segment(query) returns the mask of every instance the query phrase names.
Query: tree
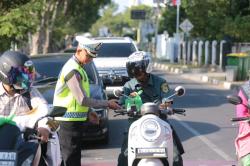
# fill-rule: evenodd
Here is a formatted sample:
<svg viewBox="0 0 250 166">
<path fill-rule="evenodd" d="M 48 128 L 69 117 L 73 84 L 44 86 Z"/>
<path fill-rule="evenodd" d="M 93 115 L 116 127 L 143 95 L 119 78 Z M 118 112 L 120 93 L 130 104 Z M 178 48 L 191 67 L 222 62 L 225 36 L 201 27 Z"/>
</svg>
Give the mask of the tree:
<svg viewBox="0 0 250 166">
<path fill-rule="evenodd" d="M 172 37 L 175 32 L 176 34 L 176 7 L 172 6 L 166 6 L 162 13 L 162 17 L 161 17 L 159 25 L 159 29 L 158 31 L 159 33 L 163 33 L 166 29 L 168 33 L 169 33 Z M 185 14 L 183 8 L 180 8 L 180 18 L 185 18 Z M 181 19 L 180 21 L 182 21 Z"/>
<path fill-rule="evenodd" d="M 54 49 L 50 46 L 62 45 L 62 42 L 60 43 L 57 41 L 63 41 L 65 34 L 73 34 L 77 32 L 82 32 L 87 31 L 92 23 L 99 17 L 98 12 L 99 8 L 105 4 L 109 2 L 109 0 L 88 1 L 89 0 L 64 0 L 60 1 L 54 0 L 44 0 L 43 6 L 43 10 L 39 13 L 37 13 L 40 21 L 40 24 L 37 28 L 36 34 L 33 35 L 33 46 L 32 53 L 34 54 L 41 51 L 42 48 L 42 54 Z M 56 37 L 51 37 L 54 33 Z M 56 43 L 52 45 L 50 43 Z M 38 46 L 41 46 L 40 50 Z"/>
<path fill-rule="evenodd" d="M 42 53 L 46 53 L 52 50 L 62 44 L 63 39 L 66 34 L 71 33 L 82 32 L 88 30 L 90 26 L 99 16 L 98 10 L 106 4 L 110 2 L 110 0 L 95 0 L 91 1 L 85 0 L 63 0 L 59 1 L 55 0 L 15 0 L 10 2 L 5 0 L 0 3 L 1 12 L 0 21 L 0 38 L 8 42 L 2 49 L 8 49 L 10 46 L 10 42 L 13 41 L 17 43 L 19 47 L 23 46 L 25 43 L 29 47 L 27 51 L 33 54 Z"/>
<path fill-rule="evenodd" d="M 29 31 L 32 32 L 36 29 L 35 28 L 37 21 L 33 16 L 34 16 L 34 11 L 38 9 L 39 7 L 39 2 L 35 1 L 23 0 L 19 1 L 17 0 L 15 1 L 2 1 L 0 4 L 0 15 L 1 13 L 0 20 L 0 38 L 2 43 L 0 45 L 0 50 L 3 51 L 7 49 L 10 49 L 10 42 L 14 42 L 22 44 L 22 40 L 27 38 L 27 34 Z"/>
<path fill-rule="evenodd" d="M 115 14 L 118 8 L 118 5 L 113 2 L 108 5 L 107 5 L 103 11 L 102 17 L 95 22 L 95 24 L 93 24 L 91 28 L 91 32 L 94 36 L 98 36 L 98 32 L 100 28 L 105 27 L 103 26 L 108 27 L 108 28 L 110 32 L 113 36 L 129 36 L 135 39 L 136 33 L 135 28 L 136 30 L 139 26 L 139 20 L 135 20 L 131 19 L 131 10 L 136 10 L 134 9 L 141 10 L 145 10 L 146 12 L 146 20 L 150 20 L 153 14 L 153 12 L 151 8 L 147 6 L 143 5 L 128 8 L 122 13 Z M 131 34 L 132 31 L 135 34 Z M 140 21 L 143 22 L 144 20 Z"/>
<path fill-rule="evenodd" d="M 182 0 L 181 3 L 180 22 L 187 18 L 191 21 L 194 26 L 190 33 L 191 37 L 196 38 L 216 39 L 219 40 L 223 39 L 226 36 L 230 36 L 237 41 L 247 41 L 249 37 L 246 32 L 247 29 L 250 29 L 249 21 L 248 21 L 250 13 L 250 0 Z M 173 28 L 176 23 L 176 13 L 175 15 L 176 9 L 173 13 L 173 7 L 167 7 L 167 9 L 163 15 L 164 16 L 160 24 L 160 31 L 164 30 L 164 29 L 171 33 L 175 29 Z"/>
</svg>

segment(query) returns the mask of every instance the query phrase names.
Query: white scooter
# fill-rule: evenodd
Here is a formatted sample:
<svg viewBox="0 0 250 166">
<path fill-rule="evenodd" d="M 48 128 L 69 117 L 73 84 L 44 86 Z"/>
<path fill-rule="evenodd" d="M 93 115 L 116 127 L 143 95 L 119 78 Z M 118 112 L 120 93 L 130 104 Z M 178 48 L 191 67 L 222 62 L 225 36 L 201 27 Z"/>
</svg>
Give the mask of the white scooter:
<svg viewBox="0 0 250 166">
<path fill-rule="evenodd" d="M 177 109 L 169 108 L 165 110 L 159 110 L 159 107 L 154 103 L 144 103 L 141 107 L 141 111 L 135 111 L 135 109 L 130 109 L 134 112 L 116 111 L 117 115 L 122 115 L 126 114 L 132 117 L 137 117 L 141 116 L 140 118 L 132 123 L 129 129 L 128 138 L 128 166 L 173 166 L 173 141 L 172 130 L 170 126 L 166 121 L 162 120 L 159 116 L 163 113 L 166 115 L 170 115 L 175 113 L 184 114 L 185 110 L 183 109 Z M 175 96 L 182 96 L 185 94 L 185 90 L 182 86 L 175 87 L 175 93 L 167 98 L 166 98 L 161 102 L 167 102 L 171 100 Z M 113 93 L 117 96 L 123 94 L 120 92 Z"/>
</svg>

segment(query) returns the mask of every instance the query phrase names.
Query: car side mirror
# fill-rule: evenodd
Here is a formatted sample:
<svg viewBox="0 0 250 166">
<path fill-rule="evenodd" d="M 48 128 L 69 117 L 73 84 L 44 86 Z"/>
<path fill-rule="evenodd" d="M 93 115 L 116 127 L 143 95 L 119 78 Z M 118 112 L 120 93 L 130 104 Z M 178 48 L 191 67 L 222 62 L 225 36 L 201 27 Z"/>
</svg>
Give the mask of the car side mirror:
<svg viewBox="0 0 250 166">
<path fill-rule="evenodd" d="M 67 109 L 63 107 L 56 107 L 58 106 L 52 108 L 52 109 L 47 116 L 52 117 L 60 117 L 64 115 L 66 113 Z"/>
<path fill-rule="evenodd" d="M 104 88 L 106 88 L 107 85 L 112 85 L 113 83 L 112 79 L 109 77 L 102 77 L 102 81 L 103 81 Z"/>
</svg>

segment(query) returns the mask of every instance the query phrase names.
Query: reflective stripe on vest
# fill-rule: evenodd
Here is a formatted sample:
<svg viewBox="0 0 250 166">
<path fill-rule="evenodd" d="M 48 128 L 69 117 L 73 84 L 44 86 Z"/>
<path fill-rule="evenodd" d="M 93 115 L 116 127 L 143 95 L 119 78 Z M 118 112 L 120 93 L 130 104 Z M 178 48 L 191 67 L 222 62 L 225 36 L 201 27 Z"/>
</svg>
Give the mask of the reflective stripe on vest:
<svg viewBox="0 0 250 166">
<path fill-rule="evenodd" d="M 63 117 L 55 117 L 56 120 L 65 121 L 85 121 L 87 118 L 87 114 L 89 113 L 85 112 L 66 112 Z"/>
<path fill-rule="evenodd" d="M 57 106 L 67 108 L 67 111 L 63 117 L 57 117 L 56 120 L 67 121 L 86 121 L 87 117 L 88 107 L 84 106 L 81 106 L 76 100 L 66 84 L 64 80 L 66 75 L 73 70 L 77 70 L 80 74 L 83 79 L 82 78 L 81 84 L 86 93 L 87 97 L 89 97 L 90 96 L 89 83 L 87 75 L 83 68 L 72 58 L 67 61 L 67 62 L 62 69 L 61 73 L 60 74 L 59 79 L 56 85 L 54 96 L 53 106 Z"/>
</svg>

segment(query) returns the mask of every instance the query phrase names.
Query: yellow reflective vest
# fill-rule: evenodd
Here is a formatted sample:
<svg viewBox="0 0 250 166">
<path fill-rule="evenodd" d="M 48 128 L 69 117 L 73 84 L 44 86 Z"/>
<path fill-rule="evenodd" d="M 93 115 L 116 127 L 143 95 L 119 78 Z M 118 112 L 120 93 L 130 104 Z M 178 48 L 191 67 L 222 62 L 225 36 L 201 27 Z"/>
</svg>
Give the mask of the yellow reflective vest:
<svg viewBox="0 0 250 166">
<path fill-rule="evenodd" d="M 67 109 L 67 110 L 63 117 L 56 117 L 56 120 L 65 121 L 86 121 L 87 119 L 88 110 L 89 108 L 85 106 L 80 105 L 76 100 L 67 85 L 66 86 L 65 77 L 73 70 L 77 70 L 80 74 L 82 78 L 81 84 L 86 93 L 87 97 L 91 96 L 90 95 L 89 84 L 88 77 L 82 66 L 76 62 L 77 61 L 72 58 L 70 58 L 63 67 L 59 76 L 59 78 L 57 82 L 54 95 L 53 106 L 63 107 Z"/>
</svg>

